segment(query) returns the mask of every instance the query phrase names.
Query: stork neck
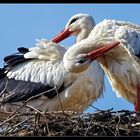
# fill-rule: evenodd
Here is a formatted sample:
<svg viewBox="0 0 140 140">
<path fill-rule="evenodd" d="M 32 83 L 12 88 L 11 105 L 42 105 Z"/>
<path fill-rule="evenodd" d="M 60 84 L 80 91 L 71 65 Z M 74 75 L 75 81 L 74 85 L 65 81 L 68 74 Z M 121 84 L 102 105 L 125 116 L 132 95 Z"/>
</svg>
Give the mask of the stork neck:
<svg viewBox="0 0 140 140">
<path fill-rule="evenodd" d="M 88 37 L 89 34 L 92 29 L 87 29 L 85 28 L 81 30 L 78 34 L 76 40 L 76 42 L 79 42 L 84 39 Z"/>
</svg>

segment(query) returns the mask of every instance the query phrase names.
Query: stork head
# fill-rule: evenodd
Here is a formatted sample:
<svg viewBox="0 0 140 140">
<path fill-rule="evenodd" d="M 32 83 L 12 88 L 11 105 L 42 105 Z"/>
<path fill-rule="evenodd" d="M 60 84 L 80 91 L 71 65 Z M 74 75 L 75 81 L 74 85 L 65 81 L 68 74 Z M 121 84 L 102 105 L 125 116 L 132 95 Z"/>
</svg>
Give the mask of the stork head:
<svg viewBox="0 0 140 140">
<path fill-rule="evenodd" d="M 57 43 L 72 35 L 78 36 L 77 37 L 77 42 L 78 42 L 86 38 L 87 38 L 87 37 L 92 29 L 94 28 L 95 24 L 94 19 L 92 18 L 93 17 L 87 14 L 75 14 L 77 15 L 72 16 L 67 23 L 65 27 L 52 41 L 56 42 Z"/>
<path fill-rule="evenodd" d="M 79 73 L 84 71 L 90 66 L 91 62 L 102 56 L 115 47 L 119 45 L 118 44 L 121 42 L 115 42 L 108 44 L 101 47 L 102 48 L 98 48 L 95 50 L 86 50 L 85 51 L 86 47 L 82 48 L 81 46 L 81 49 L 79 45 L 77 48 L 77 45 L 78 43 L 69 48 L 64 55 L 64 59 L 63 60 L 65 69 L 67 70 L 65 71 L 69 71 L 73 73 Z M 81 40 L 80 44 L 82 42 Z"/>
</svg>

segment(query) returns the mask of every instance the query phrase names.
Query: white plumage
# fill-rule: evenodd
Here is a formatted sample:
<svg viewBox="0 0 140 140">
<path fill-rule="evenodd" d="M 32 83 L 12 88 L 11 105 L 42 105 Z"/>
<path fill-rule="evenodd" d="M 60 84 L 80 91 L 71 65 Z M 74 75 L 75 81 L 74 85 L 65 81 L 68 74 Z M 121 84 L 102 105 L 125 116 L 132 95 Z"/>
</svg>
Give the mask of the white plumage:
<svg viewBox="0 0 140 140">
<path fill-rule="evenodd" d="M 99 74 L 103 75 L 104 74 L 99 71 L 98 70 L 99 66 L 95 64 L 95 68 L 93 70 L 91 67 L 84 72 L 82 73 L 73 74 L 64 70 L 66 69 L 63 67 L 63 63 L 61 59 L 48 60 L 48 57 L 47 60 L 43 59 L 44 60 L 31 60 L 28 62 L 24 62 L 12 68 L 7 74 L 8 79 L 12 78 L 16 80 L 29 82 L 40 83 L 44 85 L 48 85 L 52 87 L 57 86 L 58 90 L 64 82 L 64 84 L 65 88 L 66 87 L 71 84 L 72 84 L 70 87 L 66 88 L 63 92 L 59 93 L 59 94 L 62 104 L 64 110 L 69 109 L 79 104 L 85 100 L 87 100 L 87 101 L 83 103 L 78 107 L 71 110 L 82 111 L 86 108 L 87 108 L 90 103 L 90 98 L 92 98 L 91 102 L 92 101 L 96 100 L 101 94 L 103 89 L 103 78 L 101 77 L 100 79 Z M 44 96 L 40 98 L 30 101 L 29 101 L 28 105 L 30 105 L 38 109 L 42 110 L 42 111 L 46 109 L 50 111 L 59 110 L 61 110 L 60 104 L 58 99 L 57 96 L 54 97 L 50 99 Z M 15 109 L 14 107 L 10 105 L 10 110 Z M 31 87 L 27 87 L 23 85 L 22 88 L 29 88 Z M 57 49 L 61 46 L 57 45 L 56 48 Z M 48 46 L 50 44 L 46 43 L 47 47 Z M 91 76 L 90 73 L 92 73 L 93 74 Z M 9 110 L 9 105 L 8 107 L 8 112 Z M 18 91 L 21 89 L 17 89 Z M 93 75 L 94 72 L 95 75 Z M 16 96 L 15 99 L 16 101 Z"/>
<path fill-rule="evenodd" d="M 43 39 L 39 40 L 38 41 L 37 39 L 38 43 L 36 43 L 36 47 L 30 48 L 29 47 L 29 52 L 24 55 L 25 58 L 36 58 L 42 60 L 44 59 L 50 61 L 50 60 L 53 61 L 59 59 L 57 60 L 61 60 L 62 59 L 65 52 L 66 51 L 64 47 L 58 45 L 56 48 L 53 43 L 48 43 L 50 44 L 46 45 L 48 42 L 47 40 Z"/>
<path fill-rule="evenodd" d="M 15 80 L 29 81 L 32 82 L 40 82 L 43 84 L 52 86 L 56 85 L 57 86 L 62 84 L 61 82 L 59 83 L 58 81 L 62 81 L 58 78 L 64 77 L 63 70 L 64 72 L 63 64 L 61 64 L 62 62 L 63 56 L 66 51 L 67 50 L 63 47 L 58 45 L 56 46 L 52 45 L 52 43 L 48 43 L 48 41 L 46 40 L 41 40 L 40 42 L 36 44 L 37 46 L 33 48 L 29 48 L 29 52 L 25 53 L 24 56 L 25 59 L 29 58 L 33 58 L 36 59 L 29 62 L 26 62 L 22 63 L 17 66 L 12 68 L 7 74 L 8 78 L 15 78 Z M 58 66 L 61 65 L 63 66 Z"/>
<path fill-rule="evenodd" d="M 103 56 L 97 59 L 99 63 L 100 63 L 106 74 L 114 91 L 120 96 L 123 97 L 134 104 L 135 105 L 135 109 L 136 111 L 140 110 L 140 74 L 139 70 L 140 62 L 139 64 L 140 54 L 140 26 L 138 25 L 133 24 L 129 22 L 112 20 L 106 20 L 105 18 L 105 20 L 96 25 L 87 38 L 78 43 L 74 45 L 65 53 L 64 58 L 68 53 L 69 55 L 69 58 L 73 59 L 78 53 L 86 52 L 90 52 L 90 51 L 101 47 L 106 44 L 110 43 L 113 41 L 119 41 L 120 43 L 119 47 L 116 48 L 112 50 Z M 75 54 L 69 54 L 74 48 L 79 48 L 79 52 Z"/>
<path fill-rule="evenodd" d="M 1 69 L 0 74 L 0 83 L 2 83 L 0 87 L 1 92 L 5 87 L 6 80 L 9 80 L 6 88 L 9 92 L 7 97 L 2 100 L 4 107 L 4 111 L 11 111 L 15 109 L 15 106 L 12 106 L 12 102 L 18 104 L 26 100 L 35 95 L 38 95 L 40 90 L 46 94 L 46 95 L 28 102 L 28 105 L 32 106 L 42 111 L 47 110 L 52 111 L 61 110 L 60 102 L 56 94 L 55 90 L 51 90 L 57 86 L 63 110 L 67 110 L 71 109 L 74 111 L 84 111 L 91 103 L 97 99 L 102 95 L 104 86 L 103 82 L 104 74 L 100 67 L 96 62 L 91 65 L 86 71 L 77 73 L 72 73 L 65 70 L 63 59 L 63 55 L 65 54 L 66 50 L 65 48 L 59 45 L 52 42 L 48 42 L 47 40 L 40 40 L 36 45 L 36 47 L 30 48 L 24 53 L 18 56 L 17 54 L 13 55 L 9 58 L 5 59 L 6 64 L 7 66 L 3 69 Z M 85 38 L 85 33 L 84 36 L 81 36 L 81 40 Z M 50 94 L 46 93 L 51 89 Z M 22 61 L 20 64 L 19 57 Z M 93 24 L 91 21 L 91 25 Z M 16 62 L 15 58 L 16 56 Z"/>
</svg>

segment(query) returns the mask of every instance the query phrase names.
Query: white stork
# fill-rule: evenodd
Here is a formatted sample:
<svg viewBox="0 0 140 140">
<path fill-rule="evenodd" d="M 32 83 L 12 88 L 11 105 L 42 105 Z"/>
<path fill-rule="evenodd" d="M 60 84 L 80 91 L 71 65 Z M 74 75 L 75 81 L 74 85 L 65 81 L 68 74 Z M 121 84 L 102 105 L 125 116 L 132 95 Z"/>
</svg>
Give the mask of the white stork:
<svg viewBox="0 0 140 140">
<path fill-rule="evenodd" d="M 76 36 L 76 42 L 78 42 L 88 37 L 89 34 L 93 28 L 94 28 L 95 24 L 93 17 L 87 14 L 86 14 L 81 13 L 77 14 L 71 17 L 68 21 L 64 29 L 54 38 L 53 38 L 52 42 L 53 40 L 56 44 L 57 43 L 63 40 L 69 36 L 72 35 Z"/>
<path fill-rule="evenodd" d="M 5 111 L 11 111 L 15 109 L 15 104 L 19 104 L 26 100 L 38 95 L 38 97 L 31 99 L 27 104 L 42 111 L 48 109 L 46 110 L 52 111 L 61 110 L 61 106 L 57 94 L 55 87 L 57 88 L 62 105 L 63 110 L 67 110 L 72 108 L 73 111 L 82 111 L 86 109 L 89 105 L 91 103 L 95 100 L 102 95 L 104 83 L 103 85 L 103 72 L 100 67 L 97 63 L 91 64 L 94 66 L 89 67 L 86 71 L 82 72 L 81 71 L 83 61 L 81 60 L 76 64 L 80 66 L 78 71 L 76 70 L 76 74 L 65 70 L 63 63 L 63 56 L 67 50 L 60 45 L 44 40 L 42 40 L 37 43 L 36 47 L 27 49 L 28 48 L 18 48 L 19 53 L 8 56 L 4 58 L 5 63 L 4 67 L 0 71 L 0 85 L 1 99 L 2 106 Z M 93 28 L 94 24 L 93 20 L 90 16 L 86 15 L 80 15 L 80 14 L 76 16 L 82 21 L 88 22 L 88 28 L 84 28 L 84 26 L 81 26 L 81 32 L 86 31 L 87 35 L 81 33 L 79 28 L 79 34 L 76 34 L 78 37 L 77 41 L 81 40 L 88 36 L 89 32 Z M 99 50 L 92 54 L 89 54 L 89 59 L 93 59 L 104 53 L 109 50 L 104 48 L 103 51 Z M 70 25 L 74 22 L 72 17 L 66 26 Z M 54 42 L 59 42 L 59 40 L 55 39 Z M 85 22 L 80 22 L 81 25 Z M 81 103 L 81 105 L 76 107 L 76 106 Z"/>
<path fill-rule="evenodd" d="M 1 111 L 6 111 L 10 112 L 16 109 L 19 104 L 21 105 L 22 101 L 30 100 L 26 104 L 42 111 L 48 110 L 51 111 L 61 110 L 60 102 L 59 99 L 61 100 L 63 110 L 71 109 L 78 111 L 83 111 L 84 107 L 88 107 L 89 102 L 86 102 L 85 106 L 83 106 L 84 103 L 77 108 L 72 108 L 76 103 L 80 103 L 79 96 L 81 96 L 80 100 L 81 99 L 87 100 L 92 98 L 91 102 L 92 101 L 96 100 L 100 95 L 102 88 L 102 79 L 98 79 L 98 71 L 91 69 L 92 75 L 89 75 L 89 70 L 84 67 L 89 67 L 92 61 L 104 54 L 116 46 L 116 44 L 112 45 L 108 45 L 98 49 L 91 53 L 88 53 L 77 55 L 76 59 L 74 60 L 76 64 L 74 73 L 69 72 L 65 66 L 68 66 L 65 63 L 69 61 L 69 56 L 65 55 L 66 50 L 61 46 L 52 42 L 44 41 L 40 41 L 36 47 L 28 49 L 26 48 L 18 48 L 20 54 L 16 54 L 10 55 L 4 58 L 5 63 L 4 68 L 0 69 L 0 80 L 1 102 Z M 89 84 L 94 83 L 101 87 L 100 88 L 94 85 Z M 95 75 L 93 80 L 90 76 Z M 23 112 L 28 111 L 28 109 L 24 109 Z M 86 58 L 87 62 L 85 65 L 85 59 Z M 67 102 L 68 99 L 71 102 Z M 76 98 L 71 98 L 71 96 L 74 97 Z M 74 54 L 75 52 L 70 52 Z M 65 56 L 63 59 L 63 54 Z M 75 48 L 76 51 L 78 50 Z M 83 70 L 82 65 L 84 68 Z"/>
<path fill-rule="evenodd" d="M 99 48 L 100 46 L 104 46 L 104 45 L 113 41 L 118 41 L 120 42 L 119 47 L 116 48 L 112 50 L 103 56 L 97 59 L 101 66 L 104 70 L 111 84 L 113 89 L 117 94 L 119 96 L 123 97 L 130 102 L 134 104 L 135 108 L 135 111 L 140 111 L 140 57 L 140 26 L 132 23 L 123 21 L 109 20 L 106 19 L 96 25 L 87 38 L 74 45 L 65 53 L 64 58 L 65 60 L 65 56 L 69 55 L 69 60 L 71 60 L 69 67 L 65 67 L 68 68 L 71 72 L 76 69 L 72 67 L 76 63 L 73 61 L 78 54 L 78 53 L 72 54 L 70 54 L 71 51 L 75 51 L 75 48 L 79 48 L 79 53 L 80 53 L 84 52 L 88 53 L 92 50 Z M 67 37 L 74 33 L 74 30 L 70 30 L 68 29 L 63 32 L 63 33 L 59 34 L 59 37 L 61 37 L 61 34 L 64 36 L 61 39 L 65 38 L 65 33 L 66 31 L 66 37 Z"/>
</svg>

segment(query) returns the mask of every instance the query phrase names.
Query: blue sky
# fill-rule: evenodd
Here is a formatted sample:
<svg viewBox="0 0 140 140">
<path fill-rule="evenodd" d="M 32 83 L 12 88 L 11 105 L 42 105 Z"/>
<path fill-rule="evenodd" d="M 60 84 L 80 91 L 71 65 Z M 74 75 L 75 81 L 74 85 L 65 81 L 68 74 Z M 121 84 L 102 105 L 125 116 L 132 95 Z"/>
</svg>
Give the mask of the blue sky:
<svg viewBox="0 0 140 140">
<path fill-rule="evenodd" d="M 104 19 L 111 19 L 122 20 L 132 22 L 138 24 L 140 23 L 140 4 L 49 4 L 45 4 L 0 4 L 0 67 L 4 66 L 3 65 L 3 57 L 7 55 L 16 52 L 17 47 L 31 47 L 35 46 L 35 39 L 39 39 L 44 38 L 51 40 L 58 32 L 62 30 L 69 18 L 73 15 L 79 13 L 86 13 L 92 15 L 96 23 L 100 22 Z M 124 109 L 133 110 L 133 105 L 128 102 L 124 99 L 120 98 L 117 98 L 116 94 L 113 92 L 111 87 L 106 77 L 105 78 L 105 90 L 103 98 L 96 100 L 98 101 L 92 105 L 100 109 L 109 109 L 114 108 L 114 110 L 119 110 Z M 74 36 L 60 43 L 67 47 L 71 46 L 74 42 Z M 86 112 L 91 112 L 95 110 L 94 108 L 90 107 Z"/>
</svg>

